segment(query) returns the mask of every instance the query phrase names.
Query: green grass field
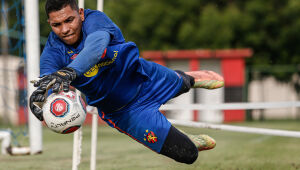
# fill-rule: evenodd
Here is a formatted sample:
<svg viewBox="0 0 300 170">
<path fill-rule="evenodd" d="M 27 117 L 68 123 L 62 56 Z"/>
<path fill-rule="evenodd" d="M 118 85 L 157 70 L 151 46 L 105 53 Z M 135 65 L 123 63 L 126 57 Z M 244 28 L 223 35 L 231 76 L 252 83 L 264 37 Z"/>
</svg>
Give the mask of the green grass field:
<svg viewBox="0 0 300 170">
<path fill-rule="evenodd" d="M 206 170 L 222 169 L 227 170 L 292 170 L 300 169 L 300 138 L 293 138 L 269 136 L 204 129 L 190 128 L 179 127 L 187 132 L 194 134 L 206 133 L 215 138 L 217 142 L 217 146 L 214 150 L 200 152 L 198 159 L 194 164 L 190 165 L 181 164 L 151 151 L 125 135 L 120 133 L 116 130 L 106 126 L 99 126 L 98 131 L 97 164 L 97 169 L 104 170 L 124 169 L 133 170 L 147 169 L 168 170 L 197 170 L 201 169 Z M 73 135 L 63 135 L 57 134 L 44 127 L 43 142 L 43 153 L 38 155 L 28 156 L 6 156 L 0 155 L 0 169 L 7 170 L 68 170 L 72 168 L 72 159 Z M 250 122 L 236 124 L 246 126 L 283 129 L 300 131 L 300 121 L 267 121 L 265 122 Z M 90 142 L 91 131 L 89 126 L 83 128 L 83 137 L 82 156 L 81 163 L 79 167 L 80 170 L 88 170 L 90 162 Z M 23 138 L 20 142 L 25 143 Z"/>
</svg>

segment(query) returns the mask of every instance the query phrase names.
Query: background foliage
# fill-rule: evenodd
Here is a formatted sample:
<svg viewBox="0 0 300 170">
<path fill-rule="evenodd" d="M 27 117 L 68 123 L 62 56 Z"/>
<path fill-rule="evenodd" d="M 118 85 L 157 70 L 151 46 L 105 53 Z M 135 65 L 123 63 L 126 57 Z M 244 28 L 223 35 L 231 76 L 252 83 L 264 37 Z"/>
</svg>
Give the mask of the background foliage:
<svg viewBox="0 0 300 170">
<path fill-rule="evenodd" d="M 300 29 L 300 0 L 269 0 L 265 1 L 259 0 L 247 0 L 245 1 L 237 0 L 153 0 L 105 0 L 104 12 L 120 27 L 127 41 L 135 41 L 141 50 L 157 50 L 180 49 L 213 49 L 236 48 L 252 48 L 254 52 L 254 56 L 247 61 L 248 66 L 265 65 L 292 65 L 292 72 L 297 72 L 300 61 L 300 34 L 298 33 Z M 44 12 L 44 2 L 41 0 L 41 31 L 42 35 L 47 36 L 50 30 L 47 24 Z M 269 70 L 268 74 L 274 74 L 279 80 L 286 81 L 291 80 L 293 74 L 281 73 L 275 70 Z M 96 0 L 86 0 L 85 4 L 86 8 L 95 9 L 96 4 Z"/>
</svg>

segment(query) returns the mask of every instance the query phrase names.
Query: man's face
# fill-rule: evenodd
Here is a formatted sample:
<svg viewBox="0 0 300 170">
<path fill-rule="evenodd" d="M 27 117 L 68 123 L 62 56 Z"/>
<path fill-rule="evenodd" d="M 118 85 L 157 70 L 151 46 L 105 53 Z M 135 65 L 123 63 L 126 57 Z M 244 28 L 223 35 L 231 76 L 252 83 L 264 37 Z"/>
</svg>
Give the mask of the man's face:
<svg viewBox="0 0 300 170">
<path fill-rule="evenodd" d="M 69 5 L 65 7 L 58 11 L 54 11 L 49 13 L 49 17 L 48 21 L 54 33 L 65 43 L 69 45 L 73 45 L 77 43 L 80 40 L 82 23 L 84 20 L 84 12 L 82 8 L 78 11 L 72 9 Z"/>
</svg>

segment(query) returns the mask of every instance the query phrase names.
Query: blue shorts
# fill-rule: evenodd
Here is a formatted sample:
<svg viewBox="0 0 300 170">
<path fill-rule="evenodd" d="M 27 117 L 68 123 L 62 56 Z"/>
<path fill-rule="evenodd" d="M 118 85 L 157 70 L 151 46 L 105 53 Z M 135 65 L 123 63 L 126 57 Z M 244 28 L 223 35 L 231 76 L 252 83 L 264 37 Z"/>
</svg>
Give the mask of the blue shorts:
<svg viewBox="0 0 300 170">
<path fill-rule="evenodd" d="M 121 132 L 126 134 L 137 141 L 141 143 L 155 152 L 159 153 L 168 134 L 171 124 L 166 118 L 159 110 L 160 106 L 165 103 L 177 94 L 181 87 L 183 82 L 182 78 L 176 72 L 172 70 L 152 62 L 147 61 L 140 59 L 141 66 L 142 66 L 145 72 L 149 77 L 149 79 L 142 83 L 140 91 L 136 98 L 125 107 L 118 111 L 111 113 L 107 113 L 101 112 L 98 108 L 99 116 L 111 126 L 117 129 Z"/>
</svg>

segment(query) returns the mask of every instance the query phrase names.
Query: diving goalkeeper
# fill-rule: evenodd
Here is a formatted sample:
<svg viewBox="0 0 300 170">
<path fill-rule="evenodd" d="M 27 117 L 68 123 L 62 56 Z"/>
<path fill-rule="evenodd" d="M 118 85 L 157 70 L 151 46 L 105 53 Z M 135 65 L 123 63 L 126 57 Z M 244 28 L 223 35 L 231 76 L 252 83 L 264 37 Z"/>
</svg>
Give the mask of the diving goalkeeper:
<svg viewBox="0 0 300 170">
<path fill-rule="evenodd" d="M 61 90 L 68 91 L 70 85 L 74 86 L 84 94 L 85 94 L 88 104 L 97 108 L 99 115 L 107 124 L 132 138 L 152 150 L 182 163 L 191 164 L 198 158 L 198 151 L 207 150 L 214 148 L 216 144 L 213 138 L 206 135 L 190 135 L 176 129 L 165 117 L 159 110 L 160 106 L 172 98 L 187 92 L 192 88 L 203 88 L 212 89 L 224 86 L 223 78 L 219 75 L 211 71 L 205 71 L 185 72 L 172 70 L 152 62 L 147 61 L 141 58 L 137 47 L 133 42 L 125 42 L 122 34 L 119 28 L 103 13 L 99 11 L 78 8 L 75 0 L 47 0 L 45 7 L 46 12 L 52 31 L 49 35 L 47 43 L 41 55 L 40 64 L 40 79 L 33 85 L 38 88 L 31 94 L 30 101 L 30 107 L 33 114 L 41 121 L 43 121 L 42 109 L 33 103 L 36 102 L 45 102 L 44 95 L 48 86 L 52 85 L 52 91 L 56 93 Z"/>
</svg>

